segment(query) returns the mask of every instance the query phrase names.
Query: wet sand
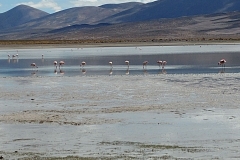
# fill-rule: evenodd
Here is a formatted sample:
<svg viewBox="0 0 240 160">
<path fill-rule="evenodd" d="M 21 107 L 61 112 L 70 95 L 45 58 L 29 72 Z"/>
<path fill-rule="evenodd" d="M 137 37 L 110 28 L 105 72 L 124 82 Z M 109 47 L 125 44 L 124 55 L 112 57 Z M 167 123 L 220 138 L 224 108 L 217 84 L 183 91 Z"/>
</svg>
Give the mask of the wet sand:
<svg viewBox="0 0 240 160">
<path fill-rule="evenodd" d="M 21 158 L 49 159 L 53 157 L 72 159 L 81 159 L 85 158 L 94 159 L 173 159 L 181 158 L 200 159 L 224 159 L 239 158 L 240 120 L 239 114 L 240 84 L 240 74 L 218 73 L 220 74 L 193 74 L 173 75 L 175 74 L 110 76 L 42 77 L 0 77 L 0 99 L 1 103 L 0 124 L 1 137 L 0 156 L 6 159 Z"/>
</svg>

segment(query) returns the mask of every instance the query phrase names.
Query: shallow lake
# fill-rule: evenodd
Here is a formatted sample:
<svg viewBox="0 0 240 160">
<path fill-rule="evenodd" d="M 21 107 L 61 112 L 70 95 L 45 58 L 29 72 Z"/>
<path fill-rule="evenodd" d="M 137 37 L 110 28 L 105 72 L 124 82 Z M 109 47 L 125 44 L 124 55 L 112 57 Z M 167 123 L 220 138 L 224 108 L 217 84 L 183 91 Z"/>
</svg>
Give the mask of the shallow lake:
<svg viewBox="0 0 240 160">
<path fill-rule="evenodd" d="M 153 74 L 160 74 L 164 73 L 173 74 L 185 74 L 194 73 L 198 74 L 205 73 L 217 73 L 221 72 L 232 73 L 238 73 L 240 70 L 240 45 L 236 44 L 237 45 L 203 45 L 181 46 L 153 46 L 131 47 L 105 47 L 83 48 L 53 48 L 31 49 L 5 49 L 0 50 L 0 77 L 17 76 L 30 76 L 34 75 L 39 76 L 56 76 L 63 75 L 67 76 L 88 75 L 123 75 L 128 74 L 132 75 Z M 53 61 L 60 61 L 62 60 L 66 63 L 60 68 L 62 69 L 57 68 L 53 65 Z M 225 68 L 218 65 L 218 61 L 223 58 L 227 61 Z M 164 69 L 156 63 L 159 60 L 165 60 L 167 63 Z M 36 63 L 39 68 L 33 68 L 29 65 L 32 63 Z M 87 63 L 83 68 L 80 65 L 83 60 Z M 143 67 L 143 61 L 148 61 L 148 65 Z M 129 67 L 124 63 L 127 59 L 130 63 Z M 109 64 L 109 61 L 113 62 L 112 68 Z M 19 57 L 12 57 L 12 55 L 16 55 L 17 53 Z"/>
</svg>

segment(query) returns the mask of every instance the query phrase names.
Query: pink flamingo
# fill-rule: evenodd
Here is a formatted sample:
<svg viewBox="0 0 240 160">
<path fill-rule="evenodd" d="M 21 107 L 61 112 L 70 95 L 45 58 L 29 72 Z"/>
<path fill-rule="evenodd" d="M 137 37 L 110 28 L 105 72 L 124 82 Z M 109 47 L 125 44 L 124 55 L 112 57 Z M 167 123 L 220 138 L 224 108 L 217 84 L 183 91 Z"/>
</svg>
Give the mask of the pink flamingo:
<svg viewBox="0 0 240 160">
<path fill-rule="evenodd" d="M 12 59 L 14 59 L 16 56 L 18 59 L 18 54 L 14 55 L 12 55 Z"/>
<path fill-rule="evenodd" d="M 162 67 L 162 62 L 163 61 L 159 60 L 157 62 L 159 66 L 159 69 L 161 65 Z"/>
<path fill-rule="evenodd" d="M 86 62 L 84 61 L 82 61 L 80 66 L 84 67 L 86 64 Z"/>
<path fill-rule="evenodd" d="M 162 61 L 162 67 L 164 70 L 164 67 L 167 63 L 167 61 Z"/>
<path fill-rule="evenodd" d="M 149 61 L 144 61 L 143 64 L 143 68 L 145 68 L 147 66 L 148 62 Z"/>
<path fill-rule="evenodd" d="M 221 59 L 218 63 L 218 65 L 221 65 L 225 67 L 226 60 L 225 59 Z"/>
<path fill-rule="evenodd" d="M 112 67 L 113 63 L 112 61 L 109 61 L 109 65 L 110 65 L 112 69 L 113 67 L 113 65 Z"/>
<path fill-rule="evenodd" d="M 39 67 L 35 64 L 37 63 L 32 63 L 29 65 L 33 68 L 37 68 Z"/>
<path fill-rule="evenodd" d="M 125 64 L 128 65 L 128 69 L 129 67 L 129 61 L 127 60 L 126 59 Z"/>
<path fill-rule="evenodd" d="M 60 61 L 59 64 L 59 70 L 61 66 L 65 64 L 65 62 L 64 61 Z"/>
<path fill-rule="evenodd" d="M 55 67 L 57 68 L 57 61 L 55 61 L 53 62 Z"/>
<path fill-rule="evenodd" d="M 222 65 L 222 69 L 221 73 L 223 73 L 225 70 L 225 66 L 226 60 L 225 59 L 221 59 L 218 63 L 218 65 Z"/>
</svg>

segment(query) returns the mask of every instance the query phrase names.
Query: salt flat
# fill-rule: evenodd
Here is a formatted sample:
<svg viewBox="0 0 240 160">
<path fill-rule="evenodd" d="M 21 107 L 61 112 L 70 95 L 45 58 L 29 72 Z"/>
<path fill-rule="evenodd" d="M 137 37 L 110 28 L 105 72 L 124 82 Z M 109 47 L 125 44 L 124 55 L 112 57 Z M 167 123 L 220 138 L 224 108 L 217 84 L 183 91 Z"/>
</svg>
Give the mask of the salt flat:
<svg viewBox="0 0 240 160">
<path fill-rule="evenodd" d="M 135 159 L 165 159 L 183 158 L 202 159 L 225 159 L 238 158 L 240 119 L 239 115 L 240 83 L 240 73 L 221 73 L 217 74 L 170 74 L 148 75 L 116 75 L 110 76 L 40 77 L 0 77 L 0 106 L 1 110 L 0 117 L 1 124 L 0 129 L 0 155 L 6 159 L 17 158 L 65 157 L 70 156 L 75 156 L 80 159 L 84 157 L 92 158 Z"/>
</svg>

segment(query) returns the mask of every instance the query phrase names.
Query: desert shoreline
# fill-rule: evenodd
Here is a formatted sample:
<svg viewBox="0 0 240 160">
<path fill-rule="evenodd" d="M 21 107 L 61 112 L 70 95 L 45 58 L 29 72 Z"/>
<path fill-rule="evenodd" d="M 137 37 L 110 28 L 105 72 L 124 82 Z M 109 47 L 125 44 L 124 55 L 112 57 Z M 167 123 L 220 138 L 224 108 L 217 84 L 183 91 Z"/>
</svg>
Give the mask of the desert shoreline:
<svg viewBox="0 0 240 160">
<path fill-rule="evenodd" d="M 239 45 L 240 41 L 182 41 L 162 42 L 132 42 L 108 43 L 109 42 L 103 43 L 63 43 L 55 42 L 49 43 L 52 41 L 48 42 L 44 43 L 45 42 L 36 43 L 34 42 L 30 43 L 26 43 L 21 41 L 17 42 L 1 42 L 0 40 L 0 50 L 11 49 L 35 49 L 54 48 L 81 48 L 110 47 L 129 47 L 148 46 L 176 46 L 195 45 Z"/>
</svg>

